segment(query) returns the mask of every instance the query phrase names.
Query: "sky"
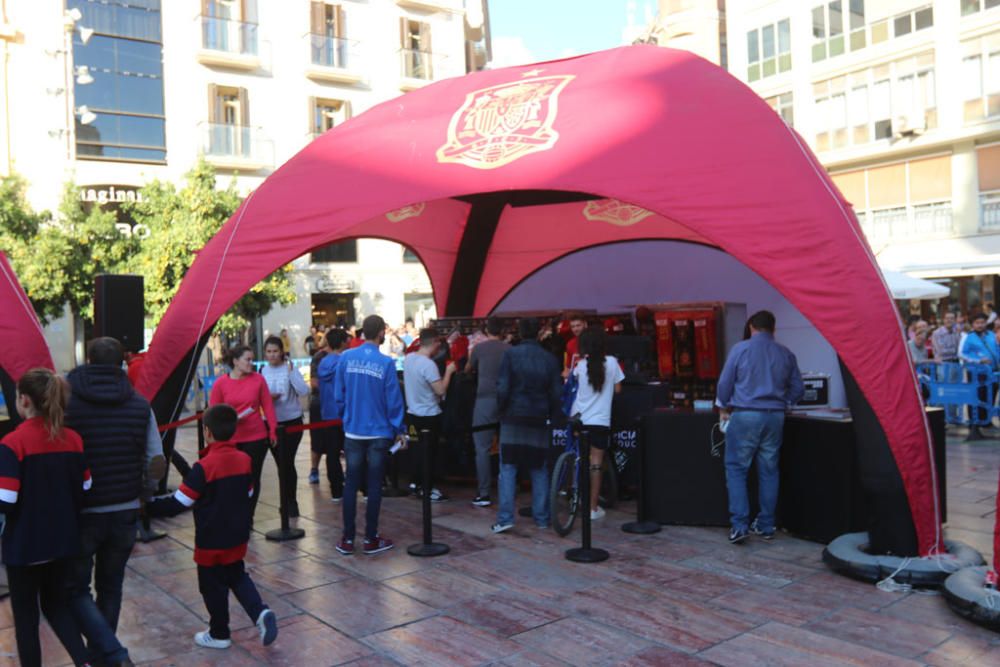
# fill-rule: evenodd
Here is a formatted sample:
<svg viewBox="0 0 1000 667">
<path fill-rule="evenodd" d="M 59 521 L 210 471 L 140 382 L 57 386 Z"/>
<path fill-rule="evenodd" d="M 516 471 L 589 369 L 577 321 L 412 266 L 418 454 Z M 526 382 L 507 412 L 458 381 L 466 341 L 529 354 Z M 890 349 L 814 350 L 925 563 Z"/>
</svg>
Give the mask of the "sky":
<svg viewBox="0 0 1000 667">
<path fill-rule="evenodd" d="M 646 26 L 656 13 L 656 0 L 489 0 L 493 58 L 492 66 L 496 68 L 567 57 L 618 46 L 625 43 L 625 31 L 630 14 L 634 19 L 633 25 Z"/>
</svg>

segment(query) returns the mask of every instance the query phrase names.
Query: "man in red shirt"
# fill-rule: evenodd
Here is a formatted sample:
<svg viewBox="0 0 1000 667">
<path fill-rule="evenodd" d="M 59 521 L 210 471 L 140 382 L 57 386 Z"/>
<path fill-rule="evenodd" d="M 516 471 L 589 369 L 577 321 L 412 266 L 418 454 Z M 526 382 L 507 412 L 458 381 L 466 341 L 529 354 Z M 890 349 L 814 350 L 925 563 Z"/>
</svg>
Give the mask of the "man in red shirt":
<svg viewBox="0 0 1000 667">
<path fill-rule="evenodd" d="M 563 368 L 565 377 L 571 371 L 579 354 L 579 336 L 588 325 L 583 315 L 575 312 L 568 317 L 572 338 L 567 342 L 564 355 Z"/>
</svg>

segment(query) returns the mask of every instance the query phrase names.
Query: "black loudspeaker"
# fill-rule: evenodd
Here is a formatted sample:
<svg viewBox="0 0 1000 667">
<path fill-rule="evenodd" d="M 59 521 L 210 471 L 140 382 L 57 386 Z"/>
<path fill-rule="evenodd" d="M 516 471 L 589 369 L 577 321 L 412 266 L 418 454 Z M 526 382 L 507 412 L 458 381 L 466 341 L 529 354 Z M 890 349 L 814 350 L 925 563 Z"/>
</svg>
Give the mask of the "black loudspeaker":
<svg viewBox="0 0 1000 667">
<path fill-rule="evenodd" d="M 94 318 L 94 337 L 111 337 L 120 341 L 126 351 L 139 352 L 145 347 L 144 336 L 144 285 L 142 276 L 101 274 L 95 277 Z"/>
</svg>

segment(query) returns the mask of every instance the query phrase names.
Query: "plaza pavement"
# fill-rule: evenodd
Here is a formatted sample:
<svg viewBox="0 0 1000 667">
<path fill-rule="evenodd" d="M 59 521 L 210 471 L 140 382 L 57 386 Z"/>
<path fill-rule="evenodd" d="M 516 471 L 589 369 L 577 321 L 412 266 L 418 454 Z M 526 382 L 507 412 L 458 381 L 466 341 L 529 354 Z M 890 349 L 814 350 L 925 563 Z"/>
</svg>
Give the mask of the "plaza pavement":
<svg viewBox="0 0 1000 667">
<path fill-rule="evenodd" d="M 520 518 L 516 529 L 498 536 L 489 532 L 494 510 L 470 506 L 471 488 L 455 488 L 453 500 L 435 506 L 435 539 L 450 544 L 452 553 L 432 560 L 409 557 L 404 547 L 421 539 L 420 503 L 411 497 L 384 500 L 381 531 L 396 541 L 397 549 L 372 557 L 339 555 L 333 548 L 340 535 L 340 506 L 331 504 L 325 479 L 319 487 L 306 485 L 308 434 L 297 459 L 304 539 L 279 545 L 254 532 L 247 560 L 252 577 L 279 618 L 280 635 L 273 647 L 261 648 L 256 630 L 233 600 L 234 645 L 227 652 L 195 647 L 191 635 L 208 626 L 192 560 L 194 529 L 190 513 L 155 524 L 170 537 L 137 547 L 129 563 L 119 635 L 137 664 L 167 667 L 280 665 L 295 666 L 469 665 L 550 666 L 579 665 L 885 665 L 1000 665 L 1000 636 L 971 624 L 952 613 L 936 592 L 887 593 L 831 573 L 821 561 L 822 546 L 780 534 L 771 544 L 756 540 L 741 548 L 727 544 L 725 528 L 667 527 L 654 536 L 628 536 L 618 528 L 630 517 L 631 503 L 612 511 L 594 527 L 594 544 L 610 551 L 609 561 L 591 566 L 565 561 L 563 551 L 575 543 Z M 1000 440 L 964 444 L 956 431 L 948 441 L 948 536 L 969 543 L 990 559 Z M 256 528 L 263 532 L 278 525 L 276 470 L 268 460 Z M 0 665 L 17 665 L 10 604 L 0 601 Z M 65 665 L 69 661 L 47 626 L 42 628 L 45 665 Z M 178 440 L 185 455 L 194 455 L 194 430 L 184 427 Z"/>
</svg>

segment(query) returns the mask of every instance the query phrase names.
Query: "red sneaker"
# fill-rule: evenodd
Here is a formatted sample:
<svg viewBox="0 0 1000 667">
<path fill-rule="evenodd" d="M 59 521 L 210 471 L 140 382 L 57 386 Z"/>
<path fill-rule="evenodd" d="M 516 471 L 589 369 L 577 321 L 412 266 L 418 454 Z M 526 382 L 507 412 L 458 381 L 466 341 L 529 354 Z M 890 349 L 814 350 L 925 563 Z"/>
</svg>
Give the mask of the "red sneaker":
<svg viewBox="0 0 1000 667">
<path fill-rule="evenodd" d="M 355 552 L 354 540 L 345 537 L 341 539 L 335 548 L 340 553 L 346 555 L 351 555 Z"/>
<path fill-rule="evenodd" d="M 393 548 L 394 545 L 392 540 L 377 535 L 375 539 L 370 539 L 366 538 L 363 543 L 363 550 L 366 555 L 373 555 Z"/>
</svg>

